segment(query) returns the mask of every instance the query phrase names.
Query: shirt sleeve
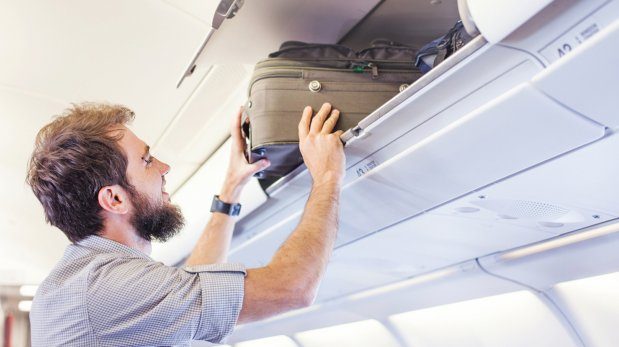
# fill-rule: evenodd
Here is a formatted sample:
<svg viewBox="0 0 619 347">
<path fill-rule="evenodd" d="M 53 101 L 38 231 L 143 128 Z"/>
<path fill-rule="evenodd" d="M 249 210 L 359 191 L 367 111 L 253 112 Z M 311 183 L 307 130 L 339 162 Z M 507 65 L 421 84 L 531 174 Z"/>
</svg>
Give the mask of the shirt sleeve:
<svg viewBox="0 0 619 347">
<path fill-rule="evenodd" d="M 204 340 L 216 343 L 220 342 L 233 331 L 243 303 L 245 267 L 240 264 L 222 264 L 202 265 L 183 269 L 169 266 L 146 259 L 126 258 L 114 258 L 91 269 L 87 282 L 86 297 L 88 316 L 95 336 L 105 345 L 172 345 L 185 343 L 191 340 Z"/>
</svg>

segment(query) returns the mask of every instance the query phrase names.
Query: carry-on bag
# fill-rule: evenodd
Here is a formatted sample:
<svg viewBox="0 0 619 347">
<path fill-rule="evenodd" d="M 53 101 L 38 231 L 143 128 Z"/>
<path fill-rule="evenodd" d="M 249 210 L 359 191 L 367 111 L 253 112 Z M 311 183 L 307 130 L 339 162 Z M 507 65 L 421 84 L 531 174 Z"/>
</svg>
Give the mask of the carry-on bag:
<svg viewBox="0 0 619 347">
<path fill-rule="evenodd" d="M 417 51 L 410 47 L 383 41 L 377 43 L 372 47 L 356 52 L 344 46 L 327 44 L 313 44 L 293 41 L 283 43 L 279 51 L 270 54 L 269 58 L 257 64 L 250 83 L 248 100 L 244 108 L 243 131 L 246 136 L 249 162 L 254 162 L 265 157 L 271 162 L 271 166 L 257 176 L 272 181 L 289 173 L 303 162 L 298 146 L 298 126 L 304 106 L 310 105 L 316 112 L 324 102 L 328 102 L 341 113 L 335 130 L 347 130 L 356 126 L 360 121 L 421 76 L 421 72 L 413 65 Z"/>
<path fill-rule="evenodd" d="M 462 21 L 458 21 L 446 34 L 438 38 L 423 46 L 419 51 L 415 60 L 415 64 L 423 74 L 427 72 L 450 56 L 465 45 L 472 40 L 473 37 L 468 34 L 465 29 Z"/>
</svg>

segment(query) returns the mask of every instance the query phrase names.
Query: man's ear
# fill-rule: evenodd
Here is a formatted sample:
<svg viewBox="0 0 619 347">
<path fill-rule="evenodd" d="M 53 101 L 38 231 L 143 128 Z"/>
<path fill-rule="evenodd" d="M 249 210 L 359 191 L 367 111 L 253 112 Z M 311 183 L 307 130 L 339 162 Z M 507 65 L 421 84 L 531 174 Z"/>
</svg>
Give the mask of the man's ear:
<svg viewBox="0 0 619 347">
<path fill-rule="evenodd" d="M 106 211 L 116 214 L 125 214 L 129 212 L 129 197 L 127 191 L 118 185 L 113 185 L 111 186 L 106 186 L 100 189 L 98 195 L 98 202 L 101 207 Z"/>
</svg>

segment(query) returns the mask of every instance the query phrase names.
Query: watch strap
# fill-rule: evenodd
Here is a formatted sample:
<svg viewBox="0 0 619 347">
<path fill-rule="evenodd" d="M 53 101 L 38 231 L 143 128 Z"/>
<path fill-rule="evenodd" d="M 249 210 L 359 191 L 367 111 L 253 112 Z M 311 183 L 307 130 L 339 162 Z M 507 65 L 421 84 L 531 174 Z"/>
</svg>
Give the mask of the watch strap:
<svg viewBox="0 0 619 347">
<path fill-rule="evenodd" d="M 239 216 L 241 208 L 241 203 L 234 203 L 232 204 L 224 202 L 219 199 L 219 195 L 214 195 L 210 211 L 215 212 L 222 213 L 231 216 Z"/>
</svg>

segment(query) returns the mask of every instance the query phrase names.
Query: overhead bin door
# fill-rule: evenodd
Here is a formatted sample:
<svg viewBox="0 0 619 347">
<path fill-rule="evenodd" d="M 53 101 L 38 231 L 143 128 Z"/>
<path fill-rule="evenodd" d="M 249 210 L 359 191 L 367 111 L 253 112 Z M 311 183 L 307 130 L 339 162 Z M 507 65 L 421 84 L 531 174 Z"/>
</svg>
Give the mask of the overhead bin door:
<svg viewBox="0 0 619 347">
<path fill-rule="evenodd" d="M 381 165 L 345 186 L 342 196 L 340 244 L 350 241 L 426 210 L 573 149 L 585 145 L 605 135 L 603 127 L 561 106 L 537 91 L 529 84 L 521 84 L 498 98 L 491 101 L 460 119 L 413 143 L 403 152 L 393 153 L 389 145 L 371 156 Z M 432 127 L 431 121 L 415 130 L 422 132 L 424 127 Z"/>
<path fill-rule="evenodd" d="M 574 48 L 574 51 L 552 65 L 543 73 L 538 76 L 533 82 L 537 88 L 562 104 L 579 113 L 611 128 L 619 127 L 619 85 L 617 79 L 619 75 L 619 19 L 613 24 L 587 41 L 581 46 Z"/>
</svg>

